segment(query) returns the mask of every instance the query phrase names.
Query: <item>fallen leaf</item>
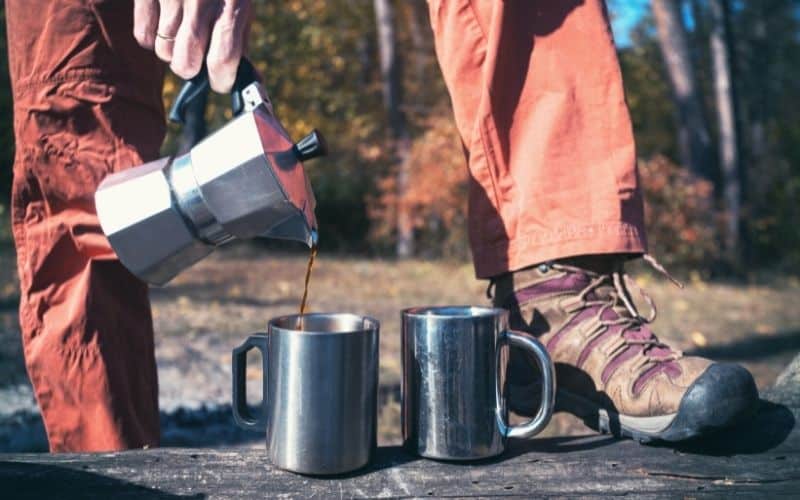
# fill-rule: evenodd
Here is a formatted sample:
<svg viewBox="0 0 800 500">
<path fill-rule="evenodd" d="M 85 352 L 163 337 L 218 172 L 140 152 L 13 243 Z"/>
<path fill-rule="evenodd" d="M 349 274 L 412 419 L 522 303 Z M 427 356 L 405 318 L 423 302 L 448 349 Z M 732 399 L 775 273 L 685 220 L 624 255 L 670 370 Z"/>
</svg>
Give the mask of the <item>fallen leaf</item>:
<svg viewBox="0 0 800 500">
<path fill-rule="evenodd" d="M 679 299 L 674 302 L 674 307 L 677 311 L 681 312 L 686 311 L 689 309 L 689 305 L 688 301 L 681 299 Z"/>
<path fill-rule="evenodd" d="M 754 329 L 756 333 L 763 335 L 769 335 L 773 334 L 777 331 L 776 330 L 773 326 L 761 323 L 758 323 L 755 327 Z"/>
<path fill-rule="evenodd" d="M 705 336 L 702 332 L 698 331 L 693 331 L 690 335 L 691 340 L 696 346 L 700 347 L 704 347 L 708 344 L 707 340 Z"/>
</svg>

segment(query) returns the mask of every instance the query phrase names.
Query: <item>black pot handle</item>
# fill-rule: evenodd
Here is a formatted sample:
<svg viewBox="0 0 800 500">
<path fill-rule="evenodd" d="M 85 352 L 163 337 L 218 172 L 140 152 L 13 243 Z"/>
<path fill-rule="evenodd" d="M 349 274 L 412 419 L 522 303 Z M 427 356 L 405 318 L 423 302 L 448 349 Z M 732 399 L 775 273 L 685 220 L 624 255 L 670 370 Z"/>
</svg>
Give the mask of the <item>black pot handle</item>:
<svg viewBox="0 0 800 500">
<path fill-rule="evenodd" d="M 185 124 L 185 114 L 188 103 L 204 93 L 208 93 L 210 86 L 207 68 L 205 62 L 199 73 L 191 79 L 186 81 L 178 93 L 169 112 L 169 121 L 180 124 Z M 257 72 L 247 57 L 242 57 L 239 64 L 235 81 L 231 90 L 231 108 L 234 116 L 240 114 L 244 108 L 242 93 L 245 87 L 259 80 Z"/>
</svg>

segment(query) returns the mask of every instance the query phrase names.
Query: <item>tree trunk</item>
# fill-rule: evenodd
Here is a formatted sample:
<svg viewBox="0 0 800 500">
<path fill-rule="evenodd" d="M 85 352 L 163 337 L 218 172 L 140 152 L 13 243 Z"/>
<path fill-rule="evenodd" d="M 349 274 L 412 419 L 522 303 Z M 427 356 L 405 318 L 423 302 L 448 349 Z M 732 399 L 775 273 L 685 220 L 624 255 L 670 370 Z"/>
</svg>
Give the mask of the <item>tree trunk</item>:
<svg viewBox="0 0 800 500">
<path fill-rule="evenodd" d="M 667 68 L 679 116 L 679 145 L 682 163 L 688 166 L 692 172 L 705 178 L 711 178 L 711 139 L 703 112 L 701 95 L 692 66 L 687 34 L 681 16 L 679 0 L 652 0 L 652 9 L 657 28 L 660 48 Z"/>
<path fill-rule="evenodd" d="M 726 213 L 726 229 L 724 237 L 726 257 L 734 264 L 739 263 L 740 257 L 741 188 L 739 172 L 739 153 L 737 134 L 735 102 L 730 61 L 729 18 L 729 9 L 726 0 L 709 0 L 712 23 L 710 34 L 710 41 L 719 132 L 719 151 L 722 174 L 723 196 Z"/>
<path fill-rule="evenodd" d="M 767 153 L 766 132 L 766 110 L 768 103 L 766 85 L 759 85 L 747 92 L 750 112 L 748 117 L 750 124 L 750 156 L 752 160 L 751 164 L 757 165 L 764 160 Z M 759 3 L 755 3 L 753 8 L 751 50 L 760 53 L 760 57 L 749 57 L 752 61 L 748 71 L 753 71 L 762 78 L 768 78 L 769 64 L 766 56 L 770 47 L 765 17 L 767 7 Z"/>
<path fill-rule="evenodd" d="M 707 56 L 704 52 L 705 45 L 708 37 L 708 30 L 706 20 L 705 12 L 702 5 L 700 5 L 700 0 L 689 0 L 689 5 L 692 18 L 694 24 L 691 36 L 688 37 L 692 58 L 691 62 L 693 67 L 697 69 L 696 82 L 701 82 L 703 78 L 703 69 L 709 66 Z"/>
<path fill-rule="evenodd" d="M 421 20 L 420 7 L 426 5 L 422 1 L 414 0 L 405 4 L 406 10 L 406 18 L 409 36 L 412 48 L 414 67 L 414 76 L 419 84 L 425 81 L 426 57 L 429 52 L 426 42 L 425 33 Z"/>
<path fill-rule="evenodd" d="M 402 91 L 402 79 L 395 32 L 395 13 L 391 0 L 374 0 L 383 90 L 384 105 L 388 115 L 389 125 L 398 165 L 396 183 L 397 205 L 397 235 L 396 250 L 397 256 L 402 258 L 411 256 L 414 252 L 413 229 L 410 212 L 407 203 L 407 193 L 409 181 L 409 167 L 408 160 L 410 149 L 410 140 L 405 118 L 401 109 Z"/>
</svg>

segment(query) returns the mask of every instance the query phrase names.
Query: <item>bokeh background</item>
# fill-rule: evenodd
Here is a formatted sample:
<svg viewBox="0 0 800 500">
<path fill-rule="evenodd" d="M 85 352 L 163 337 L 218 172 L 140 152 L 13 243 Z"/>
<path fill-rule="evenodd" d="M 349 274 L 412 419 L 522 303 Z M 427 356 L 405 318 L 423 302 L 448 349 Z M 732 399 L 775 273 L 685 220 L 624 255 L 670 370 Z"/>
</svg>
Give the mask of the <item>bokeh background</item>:
<svg viewBox="0 0 800 500">
<path fill-rule="evenodd" d="M 652 252 L 689 286 L 683 292 L 651 274 L 639 273 L 637 280 L 660 304 L 661 319 L 655 328 L 662 338 L 691 353 L 743 363 L 755 373 L 760 387 L 768 386 L 800 347 L 800 119 L 800 7 L 796 0 L 609 0 L 608 7 L 635 129 L 641 178 L 646 194 L 646 220 Z M 311 309 L 367 313 L 381 319 L 381 440 L 394 443 L 398 440 L 399 310 L 407 306 L 442 303 L 483 303 L 485 284 L 473 278 L 466 239 L 466 167 L 436 59 L 425 0 L 253 0 L 256 7 L 249 52 L 271 94 L 278 115 L 296 140 L 315 127 L 326 135 L 331 155 L 307 164 L 318 202 L 321 254 L 312 280 Z M 152 290 L 165 444 L 210 445 L 255 439 L 235 432 L 229 418 L 229 350 L 275 315 L 297 312 L 307 254 L 301 247 L 259 243 L 240 245 L 215 254 L 164 288 Z M 12 107 L 3 32 L 0 50 L 0 449 L 44 449 L 41 426 L 25 375 L 16 316 L 18 292 L 7 210 L 13 157 Z M 193 109 L 190 127 L 171 127 L 162 151 L 166 154 L 182 151 L 230 118 L 227 96 L 209 95 L 206 110 Z M 585 432 L 576 421 L 555 419 L 550 434 Z M 181 82 L 170 74 L 163 88 L 167 107 Z"/>
</svg>

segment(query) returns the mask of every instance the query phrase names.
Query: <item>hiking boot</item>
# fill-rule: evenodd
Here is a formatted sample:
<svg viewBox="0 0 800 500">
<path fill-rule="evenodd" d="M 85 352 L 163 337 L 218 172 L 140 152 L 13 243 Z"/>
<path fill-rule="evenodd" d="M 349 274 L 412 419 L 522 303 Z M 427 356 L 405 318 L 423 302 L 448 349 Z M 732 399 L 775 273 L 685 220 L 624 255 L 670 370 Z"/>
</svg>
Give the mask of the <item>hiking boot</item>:
<svg viewBox="0 0 800 500">
<path fill-rule="evenodd" d="M 655 319 L 655 308 L 651 299 L 640 290 L 651 308 L 650 317 L 644 317 L 638 312 L 629 292 L 630 281 L 624 272 L 621 258 L 604 268 L 591 270 L 572 261 L 552 262 L 495 278 L 494 306 L 509 309 L 511 328 L 525 331 L 537 337 L 546 347 L 555 364 L 557 385 L 556 409 L 574 414 L 595 430 L 647 442 L 652 440 L 679 441 L 729 426 L 752 413 L 758 404 L 758 394 L 752 375 L 739 365 L 718 363 L 703 358 L 686 356 L 658 340 L 648 325 Z M 509 401 L 512 411 L 527 415 L 534 414 L 538 388 L 532 375 L 534 363 L 520 351 L 512 350 L 509 374 Z M 659 270 L 667 274 L 650 256 L 647 260 Z"/>
</svg>

